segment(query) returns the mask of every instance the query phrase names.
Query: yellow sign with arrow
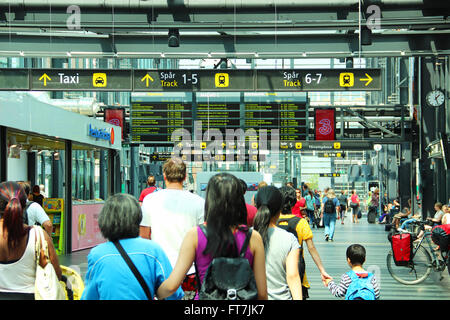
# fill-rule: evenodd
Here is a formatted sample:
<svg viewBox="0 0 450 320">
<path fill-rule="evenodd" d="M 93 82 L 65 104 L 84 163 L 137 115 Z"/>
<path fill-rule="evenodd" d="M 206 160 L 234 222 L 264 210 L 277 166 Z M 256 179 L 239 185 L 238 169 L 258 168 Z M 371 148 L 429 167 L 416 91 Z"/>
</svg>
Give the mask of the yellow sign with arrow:
<svg viewBox="0 0 450 320">
<path fill-rule="evenodd" d="M 368 78 L 364 78 L 358 79 L 363 82 L 366 81 L 365 86 L 368 86 L 373 80 L 373 79 L 369 74 L 365 73 L 365 76 Z"/>
<path fill-rule="evenodd" d="M 44 81 L 44 86 L 47 86 L 47 81 L 51 81 L 52 80 L 45 72 L 39 79 L 39 81 L 43 81 L 42 80 Z"/>
<path fill-rule="evenodd" d="M 149 87 L 149 79 L 152 83 L 154 80 L 149 74 L 146 74 L 141 80 L 141 82 L 145 82 L 144 81 L 146 82 L 146 87 Z"/>
</svg>

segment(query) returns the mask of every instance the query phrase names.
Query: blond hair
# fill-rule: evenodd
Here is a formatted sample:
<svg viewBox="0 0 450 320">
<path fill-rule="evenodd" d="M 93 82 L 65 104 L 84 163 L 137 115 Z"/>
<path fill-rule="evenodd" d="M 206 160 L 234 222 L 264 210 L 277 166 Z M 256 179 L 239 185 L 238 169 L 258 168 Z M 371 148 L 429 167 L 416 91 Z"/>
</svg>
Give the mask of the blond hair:
<svg viewBox="0 0 450 320">
<path fill-rule="evenodd" d="M 335 192 L 334 190 L 330 188 L 331 189 L 328 189 L 327 193 L 327 197 L 330 198 L 334 198 L 336 197 Z"/>
</svg>

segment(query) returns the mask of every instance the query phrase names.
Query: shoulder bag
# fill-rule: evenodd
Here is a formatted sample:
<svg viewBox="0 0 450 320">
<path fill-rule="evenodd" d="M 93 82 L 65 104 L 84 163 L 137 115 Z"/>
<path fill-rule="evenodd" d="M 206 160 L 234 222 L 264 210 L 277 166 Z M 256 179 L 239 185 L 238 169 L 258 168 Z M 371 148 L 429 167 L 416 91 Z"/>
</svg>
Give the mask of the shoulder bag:
<svg viewBox="0 0 450 320">
<path fill-rule="evenodd" d="M 146 295 L 148 300 L 153 300 L 148 286 L 144 279 L 136 267 L 133 263 L 128 255 L 123 248 L 120 243 L 116 239 L 113 243 L 116 247 L 121 255 L 124 259 L 136 278 L 144 291 Z"/>
<path fill-rule="evenodd" d="M 35 300 L 66 300 L 66 295 L 65 290 L 58 278 L 55 270 L 49 259 L 48 246 L 47 242 L 44 236 L 44 230 L 39 226 L 34 226 L 33 229 L 35 230 L 36 238 L 35 255 L 36 253 L 36 267 L 35 290 Z M 41 258 L 45 261 L 44 266 L 39 265 Z"/>
</svg>

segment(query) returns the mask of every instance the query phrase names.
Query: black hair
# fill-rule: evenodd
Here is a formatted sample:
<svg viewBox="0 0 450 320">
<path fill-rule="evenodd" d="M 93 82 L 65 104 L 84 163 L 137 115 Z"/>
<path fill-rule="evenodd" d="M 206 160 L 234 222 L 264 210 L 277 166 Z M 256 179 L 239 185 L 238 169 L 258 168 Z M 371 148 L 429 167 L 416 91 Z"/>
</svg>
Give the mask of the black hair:
<svg viewBox="0 0 450 320">
<path fill-rule="evenodd" d="M 260 189 L 257 194 L 255 198 L 255 203 L 258 210 L 254 220 L 254 229 L 258 231 L 262 237 L 265 248 L 267 248 L 268 242 L 268 230 L 270 222 L 272 218 L 280 213 L 283 202 L 283 198 L 281 193 L 276 187 L 272 186 L 268 186 Z"/>
<path fill-rule="evenodd" d="M 236 257 L 238 254 L 233 234 L 231 228 L 247 223 L 247 210 L 242 191 L 241 181 L 233 175 L 226 173 L 221 173 L 215 175 L 210 179 L 206 190 L 205 211 L 205 221 L 207 225 L 207 244 L 203 254 L 210 254 L 213 258 L 218 257 Z"/>
<path fill-rule="evenodd" d="M 135 238 L 139 236 L 139 226 L 142 219 L 142 213 L 141 208 L 136 198 L 128 194 L 116 194 L 109 197 L 105 203 L 98 217 L 98 225 L 103 236 L 110 241 L 114 241 L 129 238 Z"/>
<path fill-rule="evenodd" d="M 240 179 L 240 182 L 242 186 L 243 192 L 244 195 L 248 189 L 247 183 L 242 179 Z"/>
<path fill-rule="evenodd" d="M 290 214 L 297 201 L 296 192 L 297 191 L 293 188 L 288 186 L 284 186 L 279 189 L 281 193 L 283 198 L 283 202 L 282 206 L 281 211 L 284 214 Z"/>
<path fill-rule="evenodd" d="M 365 248 L 361 245 L 357 244 L 353 244 L 347 248 L 346 255 L 352 265 L 358 264 L 362 265 L 365 261 L 366 257 L 366 252 Z"/>
</svg>

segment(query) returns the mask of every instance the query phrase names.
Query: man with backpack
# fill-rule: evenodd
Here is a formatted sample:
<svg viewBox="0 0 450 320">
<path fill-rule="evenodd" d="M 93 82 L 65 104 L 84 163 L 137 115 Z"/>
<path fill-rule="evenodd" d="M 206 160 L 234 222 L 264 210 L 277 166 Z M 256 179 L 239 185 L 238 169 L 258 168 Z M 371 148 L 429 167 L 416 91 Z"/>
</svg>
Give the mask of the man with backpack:
<svg viewBox="0 0 450 320">
<path fill-rule="evenodd" d="M 345 297 L 345 300 L 378 300 L 380 297 L 380 291 L 378 282 L 374 274 L 367 272 L 362 268 L 366 258 L 366 250 L 362 245 L 354 244 L 347 248 L 346 254 L 347 258 L 347 262 L 351 269 L 349 272 L 343 274 L 339 284 L 337 284 L 332 280 L 326 279 L 328 280 L 323 281 L 324 285 L 328 287 L 331 293 L 336 297 Z"/>
<path fill-rule="evenodd" d="M 37 225 L 41 225 L 44 230 L 51 236 L 53 231 L 53 226 L 52 222 L 47 214 L 40 204 L 36 202 L 28 200 L 28 198 L 30 195 L 31 187 L 29 182 L 20 181 L 19 184 L 24 190 L 27 196 L 27 200 L 26 205 L 24 209 L 23 215 L 24 223 L 30 226 Z"/>
<path fill-rule="evenodd" d="M 324 197 L 322 202 L 321 217 L 323 221 L 325 228 L 324 233 L 325 231 L 325 241 L 333 241 L 334 236 L 337 211 L 341 210 L 340 209 L 340 205 L 339 201 L 336 197 L 334 190 L 330 188 L 327 192 L 326 196 Z"/>
</svg>

